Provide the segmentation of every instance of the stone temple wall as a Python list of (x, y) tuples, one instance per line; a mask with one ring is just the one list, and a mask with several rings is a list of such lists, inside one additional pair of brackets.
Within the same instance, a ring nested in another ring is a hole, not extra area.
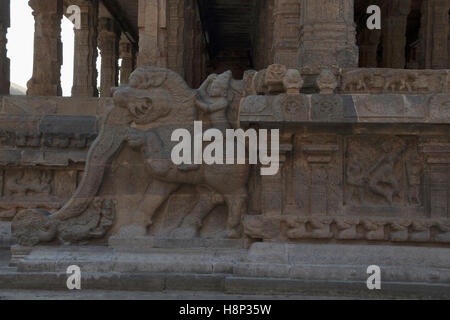
[(243, 125), (262, 128), (281, 128), (281, 169), (278, 175), (266, 177), (255, 174), (250, 184), (252, 189), (250, 204), (253, 215), (246, 216), (245, 225), (246, 234), (253, 238), (268, 241), (340, 240), (381, 241), (420, 243), (449, 243), (450, 195), (450, 100), (447, 71), (411, 71), (387, 69), (359, 69), (336, 72), (338, 81), (328, 81), (323, 72), (315, 82), (317, 87), (336, 88), (344, 94), (319, 94), (291, 95), (279, 92), (286, 69), (279, 66), (271, 66), (266, 70), (258, 72), (243, 85), (249, 95), (242, 102), (240, 120)]
[[(448, 70), (338, 69), (291, 68), (275, 63), (265, 69), (245, 72), (243, 80), (233, 80), (230, 72), (210, 76), (199, 89), (190, 88), (182, 77), (169, 69), (154, 67), (138, 67), (130, 77), (130, 84), (115, 88), (114, 98), (86, 98), (2, 97), (0, 115), (1, 130), (0, 161), (0, 245), (10, 245), (12, 270), (0, 274), (2, 288), (64, 288), (67, 266), (79, 265), (87, 279), (82, 288), (109, 290), (213, 290), (243, 294), (257, 292), (270, 293), (317, 292), (315, 286), (340, 296), (401, 297), (448, 297), (450, 228), (450, 98)], [(182, 128), (194, 133), (194, 122), (201, 119), (208, 128), (280, 129), (279, 170), (275, 175), (261, 175), (262, 165), (175, 165), (171, 159), (173, 129)], [(383, 271), (383, 291), (367, 292), (367, 266), (377, 264)], [(207, 110), (217, 101), (227, 108), (219, 122)], [(208, 88), (213, 84), (226, 88), (221, 97)], [(119, 280), (111, 282), (111, 273)], [(199, 115), (200, 106), (207, 111)]]
[(2, 96), (1, 100), (0, 123), (1, 121), (0, 140), (0, 183), (1, 187), (0, 208), (0, 221), (10, 222), (17, 212), (25, 209), (36, 208), (52, 211), (59, 209), (71, 197), (79, 182), (83, 171), (88, 149), (97, 136), (101, 115), (111, 101), (107, 98), (75, 98)]
[[(244, 80), (235, 82), (242, 90), (240, 122), (243, 127), (281, 128), (281, 168), (277, 176), (259, 176), (259, 166), (254, 166), (248, 186), (249, 192), (248, 211), (243, 220), (244, 235), (252, 241), (330, 241), (422, 243), (444, 245), (450, 242), (450, 100), (448, 70), (347, 69), (322, 72), (308, 68), (299, 69), (304, 81), (300, 95), (286, 93), (282, 83), (288, 68), (273, 64), (268, 69), (246, 72)], [(9, 222), (22, 209), (43, 209), (55, 213), (70, 198), (80, 182), (88, 149), (98, 133), (103, 112), (112, 100), (105, 98), (39, 98), (3, 96), (1, 106), (2, 136), (0, 153), (1, 175), (0, 220)], [(186, 201), (195, 204), (196, 198), (192, 187), (186, 186), (170, 196), (160, 209), (150, 233), (163, 234), (187, 215)], [(226, 214), (223, 206), (218, 206), (204, 223), (201, 234), (208, 234), (208, 230), (216, 231)]]

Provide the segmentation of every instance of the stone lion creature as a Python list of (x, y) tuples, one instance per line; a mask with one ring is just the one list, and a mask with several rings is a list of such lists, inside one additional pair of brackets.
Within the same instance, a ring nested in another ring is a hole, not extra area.
[[(64, 207), (52, 214), (38, 210), (30, 210), (17, 215), (12, 224), (12, 230), (19, 244), (30, 245), (51, 241), (69, 230), (68, 225), (74, 224), (80, 216), (88, 212), (88, 217), (84, 217), (82, 221), (89, 221), (89, 215), (96, 221), (103, 221), (101, 214), (91, 214), (94, 200), (97, 197), (105, 176), (106, 168), (126, 144), (141, 151), (145, 159), (145, 168), (152, 178), (135, 211), (129, 212), (115, 212), (119, 217), (118, 236), (138, 236), (145, 235), (156, 211), (181, 185), (190, 185), (201, 193), (197, 204), (178, 229), (173, 231), (172, 236), (189, 238), (196, 236), (203, 220), (214, 207), (225, 201), (228, 211), (227, 227), (224, 235), (229, 238), (239, 238), (241, 234), (241, 216), (245, 212), (248, 194), (247, 185), (249, 174), (249, 165), (206, 165), (178, 166), (173, 163), (170, 157), (171, 151), (176, 142), (171, 142), (171, 135), (174, 129), (184, 128), (192, 132), (195, 119), (199, 119), (200, 111), (196, 100), (199, 95), (196, 90), (189, 88), (183, 79), (173, 71), (156, 67), (142, 67), (135, 70), (130, 77), (130, 84), (115, 88), (114, 103), (104, 114), (101, 132), (89, 150), (83, 178), (76, 192)], [(95, 236), (99, 237), (98, 229), (107, 234), (105, 229), (93, 223), (92, 228)], [(85, 229), (86, 239), (93, 233)], [(230, 98), (230, 92), (224, 92), (224, 96)], [(107, 210), (110, 218), (112, 210)], [(74, 235), (77, 241), (83, 240)], [(71, 240), (66, 234), (65, 240)]]

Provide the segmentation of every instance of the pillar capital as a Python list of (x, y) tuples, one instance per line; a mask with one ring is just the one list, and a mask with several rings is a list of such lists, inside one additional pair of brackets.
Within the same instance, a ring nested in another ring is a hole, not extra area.
[(105, 17), (100, 17), (98, 20), (98, 32), (99, 40), (102, 39), (102, 40), (107, 37), (116, 37), (118, 38), (121, 32), (119, 26), (115, 20), (111, 18)]
[(60, 11), (62, 14), (63, 8), (63, 1), (55, 0), (29, 0), (28, 2), (29, 6), (33, 9), (33, 15), (46, 14), (50, 15), (53, 14), (58, 14)]

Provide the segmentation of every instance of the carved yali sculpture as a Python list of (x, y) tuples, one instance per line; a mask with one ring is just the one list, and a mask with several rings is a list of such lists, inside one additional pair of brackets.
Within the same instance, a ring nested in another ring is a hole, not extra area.
[[(224, 202), (228, 209), (228, 215), (226, 236), (230, 238), (239, 238), (241, 233), (241, 217), (246, 208), (247, 194), (246, 186), (249, 174), (249, 165), (193, 164), (174, 165), (170, 157), (173, 147), (176, 143), (171, 141), (171, 136), (175, 129), (184, 128), (192, 133), (194, 122), (200, 114), (209, 119), (210, 125), (222, 130), (231, 127), (234, 121), (229, 119), (229, 115), (238, 114), (225, 110), (232, 107), (234, 97), (232, 97), (231, 72), (226, 72), (221, 75), (213, 75), (208, 78), (199, 90), (190, 89), (179, 75), (169, 70), (150, 67), (138, 68), (132, 75), (129, 87), (121, 87), (115, 94), (115, 102), (117, 107), (128, 109), (135, 115), (135, 123), (141, 126), (131, 132), (128, 140), (133, 147), (141, 151), (145, 159), (147, 171), (153, 179), (149, 185), (136, 211), (131, 214), (128, 223), (123, 225), (117, 236), (127, 236), (131, 233), (139, 235), (146, 234), (146, 228), (152, 224), (152, 219), (158, 208), (165, 202), (167, 198), (181, 186), (187, 184), (195, 187), (200, 195), (198, 202), (190, 213), (184, 219), (178, 229), (173, 230), (170, 236), (180, 238), (190, 238), (197, 235), (204, 219), (215, 206)], [(157, 73), (161, 73), (158, 83), (152, 80)], [(140, 99), (135, 99), (144, 95), (148, 101)]]
[[(39, 210), (26, 210), (16, 215), (12, 223), (13, 236), (19, 244), (28, 246), (59, 239), (64, 242), (80, 241), (104, 236), (115, 220), (116, 226), (119, 230), (117, 236), (136, 236), (145, 234), (157, 209), (182, 185), (192, 185), (199, 194), (199, 202), (172, 235), (178, 237), (193, 237), (197, 235), (203, 220), (214, 207), (223, 202), (228, 206), (228, 215), (226, 237), (237, 238), (241, 236), (241, 216), (246, 211), (247, 191), (246, 185), (249, 173), (249, 165), (175, 165), (170, 158), (172, 147), (177, 143), (170, 141), (174, 129), (184, 128), (191, 132), (200, 112), (197, 101), (199, 94), (196, 90), (191, 89), (179, 75), (170, 70), (154, 67), (142, 67), (134, 71), (130, 78), (129, 86), (122, 86), (116, 89), (114, 95), (114, 105), (109, 108), (104, 117), (101, 131), (89, 151), (83, 178), (76, 192), (63, 208), (52, 214)], [(98, 196), (105, 175), (106, 169), (125, 143), (142, 152), (145, 160), (145, 168), (152, 178), (136, 209), (130, 212), (115, 212), (114, 201)], [(219, 77), (220, 88), (212, 98), (202, 97), (210, 104), (220, 100), (220, 94), (229, 99), (232, 91), (237, 91), (232, 87), (230, 73)]]

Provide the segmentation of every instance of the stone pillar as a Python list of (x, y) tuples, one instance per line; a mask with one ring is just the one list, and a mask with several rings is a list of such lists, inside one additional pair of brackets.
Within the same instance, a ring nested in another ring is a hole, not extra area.
[(298, 36), (300, 21), (299, 22), (300, 12), (300, 0), (275, 0), (273, 13), (274, 29), (274, 35), (272, 49), (273, 63), (280, 64), (293, 68), (297, 67), (298, 41)]
[(432, 33), (433, 37), (432, 54), (431, 69), (445, 69), (449, 67), (448, 47), (449, 25), (449, 18), (450, 0), (433, 0), (433, 29)]
[(356, 36), (354, 18), (354, 4), (353, 0), (301, 0), (300, 5), (300, 44), (298, 55), (298, 62), (300, 67), (306, 66), (327, 68), (335, 66), (338, 67), (358, 67), (358, 49), (356, 45)]
[(120, 52), (120, 58), (122, 59), (122, 63), (120, 69), (120, 84), (128, 84), (129, 79), (130, 75), (134, 69), (134, 50), (132, 45), (128, 39), (123, 35), (122, 35), (120, 43), (119, 54)]
[(77, 96), (94, 97), (98, 96), (97, 81), (97, 73), (96, 64), (98, 53), (97, 54), (98, 18), (98, 0), (94, 0), (90, 1), (86, 0), (76, 0), (69, 3), (77, 5), (81, 8), (81, 22), (80, 29), (75, 28), (74, 67), (72, 94), (72, 96)]
[(151, 65), (161, 67), (168, 68), (184, 76), (185, 26), (184, 14), (185, 2), (190, 0), (139, 0), (139, 17), (138, 21), (139, 31), (139, 45), (138, 66)]
[(281, 137), (279, 160), (278, 164), (279, 168), (278, 173), (272, 176), (261, 175), (260, 179), (261, 183), (262, 207), (262, 214), (267, 215), (279, 215), (283, 214), (284, 208), (284, 198), (286, 194), (285, 185), (282, 180), (285, 178), (285, 164), (289, 153), (291, 153), (293, 147), (289, 140), (292, 136), (288, 134)]
[(10, 26), (10, 0), (0, 0), (0, 94), (9, 94), (10, 86), (10, 62), (7, 56), (7, 50), (6, 48), (7, 40), (6, 38), (7, 30)]
[(150, 65), (162, 67), (168, 67), (168, 56), (167, 52), (168, 46), (168, 15), (168, 4), (169, 0), (139, 0), (139, 15), (138, 19), (139, 35), (139, 43), (138, 66), (143, 66)]
[(406, 62), (405, 52), (406, 42), (407, 19), (411, 9), (411, 0), (392, 0), (387, 2), (382, 16), (386, 18), (382, 21), (383, 49), (383, 57), (382, 66), (388, 68), (405, 68)]
[(422, 13), (420, 36), (419, 63), (420, 67), (430, 69), (445, 69), (449, 67), (449, 59), (448, 55), (449, 45), (449, 18), (448, 14), (450, 9), (450, 0), (424, 0), (422, 6), (421, 14)]
[(425, 188), (424, 192), (425, 200), (425, 208), (429, 218), (438, 219), (446, 219), (450, 218), (450, 146), (449, 144), (425, 144), (419, 149), (426, 159), (426, 165), (424, 174), (425, 182), (424, 180)]
[(314, 215), (337, 214), (340, 210), (340, 203), (342, 203), (342, 188), (340, 188), (342, 181), (340, 181), (339, 168), (335, 163), (336, 155), (340, 147), (336, 144), (306, 144), (301, 147), (308, 164), (310, 178), (309, 197), (309, 214)]
[(369, 68), (377, 68), (377, 52), (378, 46), (380, 42), (381, 32), (380, 30), (374, 30), (364, 29), (361, 33), (361, 37), (359, 43), (359, 66)]
[(102, 97), (108, 97), (112, 96), (111, 88), (118, 85), (118, 66), (119, 52), (120, 30), (114, 20), (109, 18), (99, 18), (99, 27), (98, 44), (101, 56), (101, 82), (100, 93)]
[(63, 15), (63, 0), (30, 0), (29, 5), (33, 10), (33, 14), (35, 21), (34, 46), (33, 74), (27, 85), (27, 95), (40, 96), (61, 96), (62, 92), (60, 79), (61, 75), (62, 55), (61, 28), (61, 22)]
[[(261, 0), (257, 2), (258, 16), (257, 29), (255, 41), (256, 46), (253, 54), (254, 58), (255, 70), (261, 70), (274, 63), (273, 60), (273, 50), (272, 50), (274, 30), (274, 25), (273, 21), (274, 17), (274, 0)], [(298, 29), (296, 34), (297, 42), (298, 47)], [(299, 25), (299, 20), (296, 24)]]

